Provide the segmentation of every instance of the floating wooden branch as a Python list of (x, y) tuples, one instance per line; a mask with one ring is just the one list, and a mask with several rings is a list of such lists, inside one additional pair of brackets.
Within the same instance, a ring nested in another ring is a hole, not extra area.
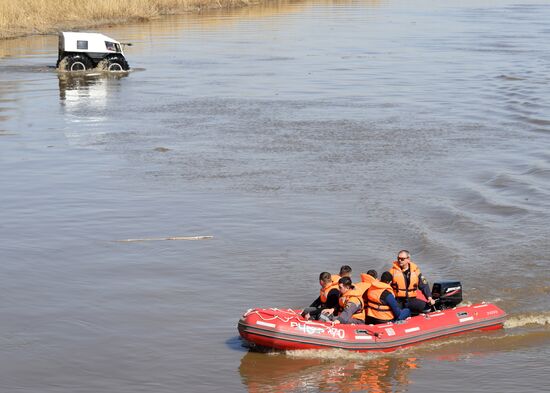
[(129, 239), (117, 240), (117, 242), (134, 242), (155, 241), (178, 240), (206, 240), (213, 239), (213, 236), (176, 236), (176, 237), (154, 238)]

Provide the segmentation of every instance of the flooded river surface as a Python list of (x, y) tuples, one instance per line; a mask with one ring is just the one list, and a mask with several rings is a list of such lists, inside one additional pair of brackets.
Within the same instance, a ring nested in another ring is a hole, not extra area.
[[(419, 1), (282, 1), (239, 10), (167, 17), (147, 23), (102, 28), (100, 32), (134, 45), (125, 52), (134, 71), (126, 75), (62, 75), (53, 70), (57, 57), (57, 36), (30, 37), (0, 42), (0, 244), (1, 265), (0, 392), (428, 392), (533, 392), (547, 390), (550, 379), (550, 43), (550, 3), (535, 0)], [(318, 274), (349, 263), (357, 274), (372, 268), (384, 271), (402, 248), (408, 249), (429, 280), (457, 279), (463, 282), (465, 303), (493, 301), (510, 315), (502, 331), (453, 337), (382, 355), (329, 351), (268, 354), (248, 352), (238, 339), (237, 320), (249, 307), (303, 307), (318, 295)], [(118, 242), (125, 239), (165, 238), (173, 236), (213, 236), (211, 240)]]

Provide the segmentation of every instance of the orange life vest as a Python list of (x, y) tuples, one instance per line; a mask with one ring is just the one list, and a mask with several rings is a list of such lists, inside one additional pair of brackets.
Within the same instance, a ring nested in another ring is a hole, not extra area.
[[(367, 300), (366, 296), (367, 292), (371, 285), (371, 281), (365, 281), (362, 276), (362, 281), (357, 283), (353, 283), (354, 287), (362, 292), (363, 304), (366, 304)], [(366, 275), (369, 277), (373, 280), (375, 280), (372, 276)], [(360, 275), (363, 276), (363, 274)]]
[(393, 276), (392, 285), (396, 298), (416, 298), (416, 293), (418, 288), (419, 280), (420, 270), (416, 264), (412, 262), (409, 262), (410, 278), (409, 286), (407, 288), (405, 277), (398, 262), (394, 261), (390, 272)]
[(367, 292), (367, 315), (374, 318), (385, 321), (389, 321), (394, 319), (393, 313), (391, 309), (387, 304), (383, 304), (380, 298), (383, 292), (387, 290), (393, 294), (393, 291), (391, 285), (377, 280), (376, 282), (373, 282), (371, 286)]
[(341, 294), (339, 300), (339, 304), (342, 310), (346, 307), (349, 302), (351, 302), (359, 306), (359, 307), (355, 314), (353, 314), (352, 318), (359, 319), (364, 321), (365, 317), (364, 304), (362, 296), (364, 291), (359, 288), (349, 289), (345, 294)]
[(361, 282), (367, 283), (371, 283), (376, 279), (368, 274), (364, 273), (362, 273), (360, 274)]
[(336, 275), (331, 275), (331, 283), (325, 286), (320, 289), (320, 300), (322, 303), (326, 303), (328, 296), (329, 292), (333, 289), (337, 289), (338, 291), (338, 282), (340, 278), (340, 276)]
[(357, 291), (363, 296), (366, 291), (370, 288), (371, 284), (371, 282), (360, 282), (356, 283), (353, 283), (353, 285), (356, 291)]

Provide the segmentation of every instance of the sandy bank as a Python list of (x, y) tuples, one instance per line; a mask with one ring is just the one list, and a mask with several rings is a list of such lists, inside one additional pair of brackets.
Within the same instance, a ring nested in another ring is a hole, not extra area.
[(109, 24), (140, 20), (149, 20), (164, 15), (188, 12), (199, 12), (205, 9), (239, 7), (265, 2), (270, 0), (95, 0), (91, 2), (83, 2), (79, 0), (0, 0), (0, 39), (11, 38), (33, 34), (45, 34), (59, 31), (86, 28)]

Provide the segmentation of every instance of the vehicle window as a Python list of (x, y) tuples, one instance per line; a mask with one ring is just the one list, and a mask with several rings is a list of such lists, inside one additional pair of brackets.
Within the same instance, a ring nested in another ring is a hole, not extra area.
[(112, 51), (116, 51), (116, 44), (112, 42), (105, 41), (106, 49)]
[(82, 50), (87, 50), (88, 48), (88, 41), (84, 40), (77, 40), (77, 49)]

